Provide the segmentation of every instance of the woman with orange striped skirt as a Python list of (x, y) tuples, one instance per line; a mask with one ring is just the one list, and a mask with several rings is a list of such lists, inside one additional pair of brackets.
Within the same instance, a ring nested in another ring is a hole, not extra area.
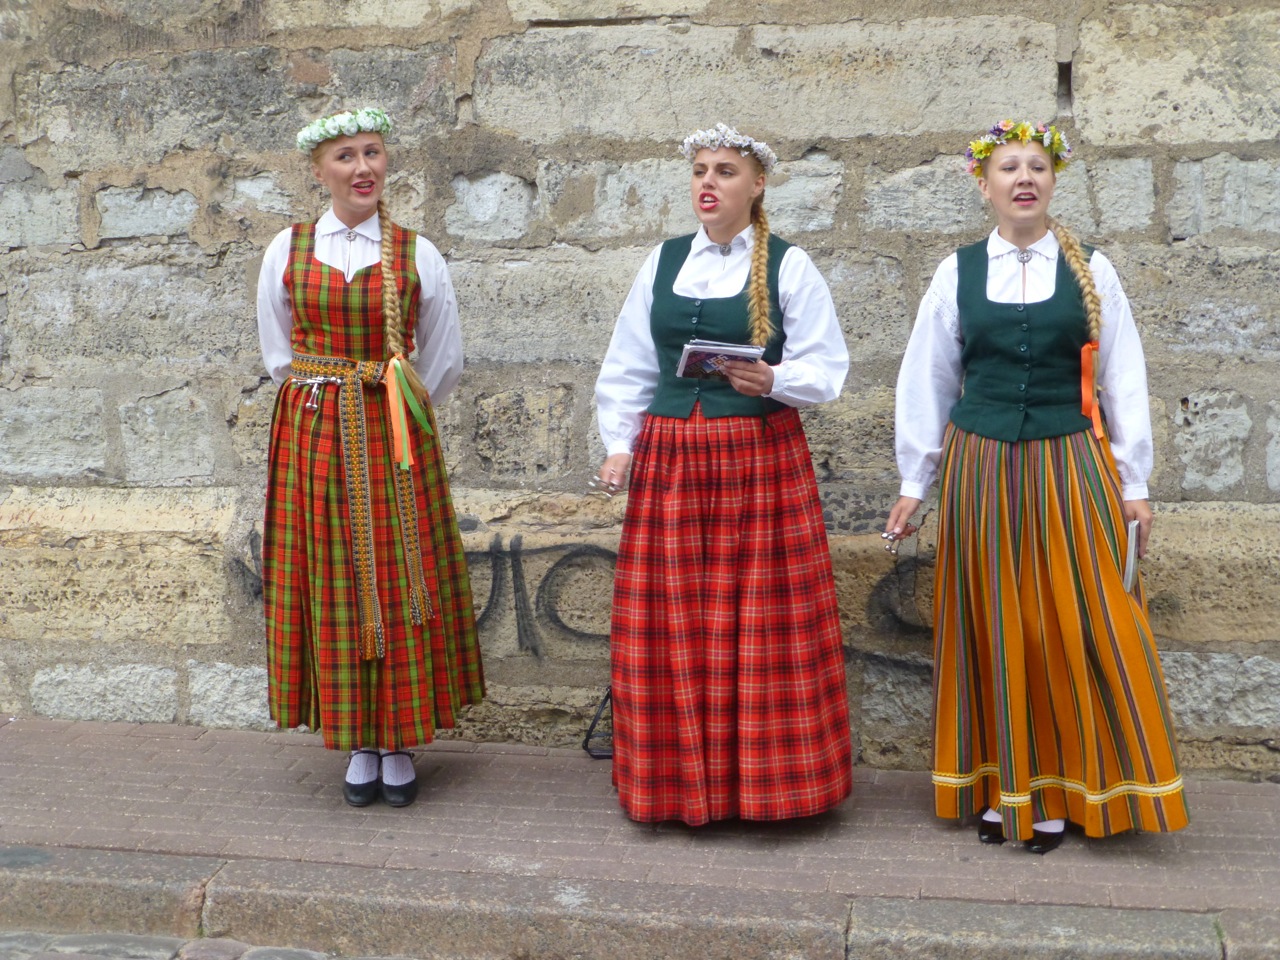
[(297, 142), (333, 204), (316, 222), (298, 224), (279, 233), (266, 250), (258, 286), (258, 325), (265, 366), (279, 387), (272, 423), (263, 554), (270, 715), (285, 729), (301, 725), (319, 731), (329, 749), (351, 750), (342, 791), (348, 804), (364, 807), (378, 799), (397, 808), (414, 802), (418, 787), (409, 749), (431, 742), (436, 728), (454, 726), (460, 707), (480, 701), (484, 687), (468, 574), (431, 403), (454, 389), (462, 370), (462, 348), (456, 301), (444, 259), (429, 241), (393, 223), (382, 200), (388, 165), (384, 136), (392, 127), (384, 111), (368, 108), (319, 119), (298, 133)]
[[(695, 825), (722, 819), (776, 820), (820, 813), (842, 801), (852, 789), (851, 751), (842, 646), (833, 575), (813, 469), (797, 407), (835, 399), (847, 373), (848, 355), (826, 284), (806, 253), (770, 234), (763, 206), (765, 181), (777, 158), (767, 145), (721, 124), (686, 138), (680, 152), (692, 163), (691, 198), (699, 232), (661, 244), (647, 259), (622, 309), (596, 386), (598, 417), (607, 455), (596, 482), (611, 492), (621, 489), (630, 467), (630, 489), (616, 569), (611, 641), (615, 783), (624, 812), (636, 821), (680, 820)], [(676, 376), (684, 344), (695, 338), (761, 347), (761, 360), (731, 360), (721, 365), (723, 380)]]
[(1067, 820), (1094, 838), (1129, 830), (1170, 831), (1186, 826), (1187, 812), (1166, 692), (1140, 581), (1128, 592), (1123, 582), (1130, 521), (1136, 521), (1137, 555), (1144, 555), (1153, 520), (1146, 487), (1153, 459), (1144, 358), (1130, 308), (1111, 263), (1047, 215), (1058, 172), (1070, 158), (1070, 147), (1056, 126), (1004, 120), (969, 146), (969, 166), (999, 223), (986, 240), (960, 249), (941, 263), (919, 309), (897, 384), (896, 448), (903, 486), (883, 533), (891, 542), (911, 533), (910, 521), (936, 477), (941, 485), (935, 598), (934, 779), (937, 815), (955, 819), (979, 813), (979, 839), (994, 843), (1015, 839), (1042, 854), (1060, 845)]

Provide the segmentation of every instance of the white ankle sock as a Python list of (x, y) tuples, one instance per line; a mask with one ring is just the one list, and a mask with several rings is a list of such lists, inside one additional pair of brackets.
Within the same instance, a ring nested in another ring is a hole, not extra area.
[(1049, 833), (1057, 833), (1062, 832), (1065, 828), (1065, 823), (1064, 819), (1054, 819), (1033, 823), (1033, 829)]
[(401, 753), (393, 754), (388, 751), (382, 751), (382, 781), (389, 786), (399, 786), (411, 782), (415, 779), (415, 773), (411, 757)]
[(350, 758), (345, 778), (347, 783), (356, 784), (365, 784), (377, 780), (379, 773), (379, 757), (373, 753), (353, 751)]
[(982, 814), (982, 819), (985, 821), (995, 823), (1002, 822), (1002, 817), (999, 811), (989, 808)]

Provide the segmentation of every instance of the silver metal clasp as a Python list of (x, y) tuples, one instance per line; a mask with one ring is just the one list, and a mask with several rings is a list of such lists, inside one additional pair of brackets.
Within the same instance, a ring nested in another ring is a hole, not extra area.
[(311, 386), (311, 391), (304, 408), (315, 411), (319, 406), (318, 400), (321, 388), (326, 384), (338, 384), (342, 382), (341, 378), (324, 376), (318, 376), (309, 378), (294, 378), (293, 383), (300, 386)]

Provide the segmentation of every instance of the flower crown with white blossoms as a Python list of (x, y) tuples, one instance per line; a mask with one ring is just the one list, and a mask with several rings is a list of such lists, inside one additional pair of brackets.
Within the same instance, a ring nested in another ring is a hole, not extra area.
[(735, 129), (722, 123), (717, 123), (714, 128), (706, 130), (698, 130), (684, 139), (678, 151), (691, 163), (700, 149), (715, 150), (726, 147), (737, 150), (743, 157), (754, 155), (766, 174), (770, 174), (777, 162), (777, 157), (773, 150), (764, 142), (740, 133)]
[(1022, 143), (1039, 142), (1051, 156), (1055, 172), (1060, 172), (1072, 158), (1072, 148), (1057, 126), (1026, 121), (1015, 121), (1007, 119), (995, 124), (986, 134), (970, 142), (965, 154), (968, 172), (979, 178), (983, 176), (982, 164), (997, 147), (1016, 140)]
[(360, 132), (377, 133), (385, 136), (390, 134), (393, 126), (389, 117), (381, 108), (367, 107), (353, 112), (346, 111), (318, 119), (309, 124), (298, 133), (296, 138), (297, 148), (308, 155), (322, 142), (342, 136), (354, 136)]

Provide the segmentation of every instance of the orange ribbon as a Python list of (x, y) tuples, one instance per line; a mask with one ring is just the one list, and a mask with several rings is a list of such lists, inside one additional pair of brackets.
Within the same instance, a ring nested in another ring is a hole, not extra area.
[(402, 470), (408, 470), (414, 462), (407, 421), (406, 406), (427, 434), (433, 434), (428, 417), (410, 388), (402, 366), (404, 358), (398, 353), (388, 362), (384, 375), (384, 381), (386, 386), (395, 458)]
[(1096, 359), (1099, 347), (1098, 341), (1094, 340), (1085, 344), (1081, 351), (1081, 390), (1082, 400), (1081, 413), (1092, 421), (1094, 435), (1099, 440), (1103, 440), (1104, 434), (1098, 401), (1097, 374)]

